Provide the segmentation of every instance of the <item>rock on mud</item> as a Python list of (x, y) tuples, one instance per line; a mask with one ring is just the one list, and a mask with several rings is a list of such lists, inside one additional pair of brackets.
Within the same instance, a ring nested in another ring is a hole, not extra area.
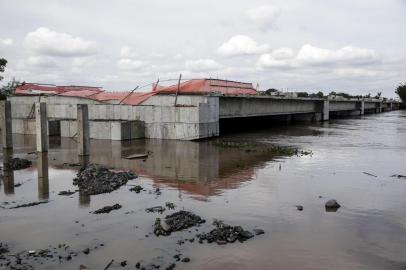
[(137, 176), (133, 173), (129, 171), (127, 172), (114, 172), (110, 170), (106, 167), (102, 165), (94, 164), (90, 164), (85, 167), (82, 167), (79, 171), (76, 178), (72, 181), (74, 185), (78, 185), (81, 191), (88, 195), (94, 195), (111, 192), (126, 184), (128, 180), (135, 179)]
[(194, 226), (199, 225), (205, 222), (201, 217), (192, 213), (188, 211), (183, 211), (183, 210), (174, 213), (165, 217), (165, 224), (161, 224), (161, 219), (157, 218), (154, 227), (154, 234), (157, 236), (162, 235), (166, 236), (171, 234), (173, 232), (178, 231), (189, 228)]
[(123, 207), (119, 204), (117, 204), (110, 206), (106, 206), (93, 212), (95, 214), (109, 213), (114, 210), (117, 210)]
[(327, 212), (336, 212), (341, 206), (336, 200), (332, 199), (332, 200), (327, 201), (325, 205), (325, 208)]
[(40, 201), (38, 202), (34, 202), (23, 204), (17, 205), (13, 207), (8, 208), (10, 209), (13, 209), (22, 208), (36, 206), (42, 204), (48, 203), (50, 201)]
[(26, 159), (18, 158), (12, 158), (9, 163), (5, 163), (4, 165), (4, 169), (7, 170), (18, 170), (25, 169), (32, 166), (32, 162)]

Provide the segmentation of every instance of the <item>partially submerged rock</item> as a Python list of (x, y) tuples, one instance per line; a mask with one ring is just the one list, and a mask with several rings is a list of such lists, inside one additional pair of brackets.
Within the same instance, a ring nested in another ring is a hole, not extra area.
[(125, 172), (114, 172), (110, 170), (106, 167), (102, 165), (94, 164), (90, 164), (85, 167), (82, 167), (79, 171), (76, 178), (72, 181), (74, 185), (78, 185), (81, 191), (88, 195), (94, 195), (111, 192), (126, 184), (128, 180), (134, 179), (137, 177), (134, 173), (129, 171)]
[(115, 204), (111, 206), (106, 206), (93, 212), (95, 214), (109, 213), (114, 210), (117, 210), (123, 207), (119, 204)]
[(18, 170), (25, 169), (32, 166), (32, 162), (26, 159), (18, 158), (12, 158), (9, 163), (4, 163), (4, 170)]
[(327, 212), (336, 212), (341, 206), (336, 200), (332, 199), (332, 200), (327, 201), (325, 205), (325, 208)]

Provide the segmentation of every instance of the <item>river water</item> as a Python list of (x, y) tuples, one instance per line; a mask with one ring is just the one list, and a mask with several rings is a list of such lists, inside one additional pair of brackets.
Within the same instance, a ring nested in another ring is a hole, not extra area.
[[(49, 262), (39, 265), (36, 269), (78, 269), (81, 263), (91, 269), (103, 269), (112, 258), (116, 262), (127, 260), (126, 268), (114, 263), (110, 269), (134, 269), (136, 262), (160, 264), (162, 269), (174, 261), (173, 255), (180, 253), (192, 260), (188, 263), (176, 262), (177, 269), (406, 269), (406, 180), (391, 175), (406, 175), (406, 111), (394, 111), (365, 117), (332, 120), (328, 123), (277, 126), (264, 130), (227, 134), (218, 139), (190, 142), (162, 140), (138, 140), (127, 142), (92, 141), (90, 161), (108, 166), (117, 170), (133, 170), (139, 177), (114, 192), (90, 197), (77, 193), (71, 196), (58, 196), (59, 191), (78, 188), (72, 185), (77, 169), (63, 163), (77, 163), (76, 142), (67, 138), (51, 138), (49, 155), (27, 154), (35, 150), (35, 136), (14, 136), (14, 156), (33, 160), (33, 166), (4, 177), (0, 192), (0, 241), (8, 244), (10, 250), (36, 250), (65, 243), (75, 250), (91, 247), (90, 255), (81, 254), (70, 261), (61, 263)], [(191, 210), (208, 221), (197, 230), (208, 231), (211, 227), (211, 221), (216, 218), (232, 225), (240, 225), (249, 230), (260, 228), (266, 232), (245, 242), (222, 245), (193, 242), (178, 245), (177, 241), (194, 237), (195, 228), (175, 233), (168, 237), (157, 237), (150, 233), (156, 217), (164, 217), (170, 210), (163, 213), (146, 213), (145, 208), (164, 204), (172, 201), (180, 209)], [(237, 148), (225, 148), (213, 143), (219, 141), (257, 142), (263, 144), (282, 145), (312, 151), (312, 155), (285, 157), (274, 157), (262, 152), (248, 151)], [(89, 213), (99, 208), (117, 203), (122, 204), (122, 208), (109, 214), (97, 215)], [(49, 199), (49, 203), (26, 208), (6, 209), (11, 205)], [(324, 203), (330, 199), (335, 199), (343, 206), (336, 212), (325, 212)], [(150, 156), (145, 160), (130, 160), (123, 158), (129, 154), (147, 152)], [(141, 184), (147, 190), (138, 194), (129, 191), (131, 185)], [(150, 192), (157, 187), (161, 188), (161, 196)], [(304, 211), (298, 211), (295, 205), (303, 205)]]

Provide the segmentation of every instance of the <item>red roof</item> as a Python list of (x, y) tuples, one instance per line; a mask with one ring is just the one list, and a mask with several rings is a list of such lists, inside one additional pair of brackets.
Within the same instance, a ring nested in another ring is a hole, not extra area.
[(198, 94), (203, 95), (208, 94), (237, 95), (253, 95), (257, 93), (251, 83), (246, 83), (212, 79), (200, 79), (196, 80), (192, 80), (170, 86), (155, 86), (154, 84), (151, 92), (142, 93), (120, 92), (111, 92), (105, 91), (98, 87), (78, 86), (64, 86), (42, 85), (30, 83), (27, 83), (16, 88), (16, 94), (30, 95), (41, 94), (59, 95), (73, 97), (80, 97), (100, 101), (105, 101), (114, 100), (119, 101), (123, 104), (134, 105), (138, 105), (142, 103), (150, 97), (157, 94), (174, 94), (178, 92), (180, 94)]

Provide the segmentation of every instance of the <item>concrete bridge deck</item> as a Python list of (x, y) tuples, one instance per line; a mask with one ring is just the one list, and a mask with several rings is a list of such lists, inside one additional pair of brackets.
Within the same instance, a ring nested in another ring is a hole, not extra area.
[(33, 95), (23, 95), (8, 97), (11, 105), (12, 132), (22, 134), (36, 134), (34, 104), (39, 102), (46, 103), (49, 135), (59, 135), (63, 137), (74, 137), (77, 133), (77, 104), (89, 104), (90, 138), (97, 139), (122, 140), (140, 138), (148, 138), (192, 140), (218, 136), (220, 132), (220, 120), (268, 116), (285, 116), (289, 119), (296, 120), (303, 120), (326, 121), (331, 117), (343, 115), (362, 115), (368, 113), (377, 113), (399, 109), (400, 103), (392, 100), (364, 99), (349, 100), (306, 98), (286, 98), (267, 96), (257, 96), (179, 95), (175, 106), (175, 95), (155, 95), (141, 105), (126, 105), (94, 101), (84, 98), (59, 96)]

